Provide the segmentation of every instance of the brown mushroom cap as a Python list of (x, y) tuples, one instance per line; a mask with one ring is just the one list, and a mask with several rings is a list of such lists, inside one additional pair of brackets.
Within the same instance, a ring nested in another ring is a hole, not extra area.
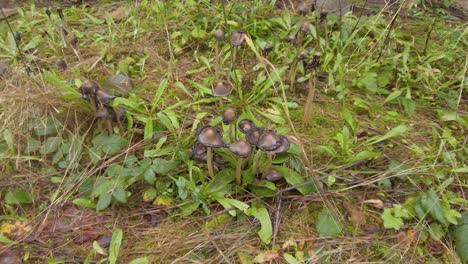
[(285, 38), (286, 42), (291, 43), (289, 44), (294, 44), (296, 42), (296, 38), (295, 34), (290, 34), (292, 35), (289, 35)]
[(257, 143), (258, 148), (262, 150), (263, 151), (274, 151), (278, 149), (282, 144), (282, 140), (274, 131), (270, 130), (264, 130), (262, 134), (260, 136)]
[(252, 147), (250, 143), (247, 140), (243, 139), (239, 139), (228, 146), (228, 149), (233, 153), (239, 157), (242, 158), (246, 158), (250, 156), (252, 152)]
[(253, 128), (246, 134), (246, 138), (249, 143), (256, 145), (257, 145), (259, 139), (264, 130), (265, 129), (259, 128)]
[(299, 3), (298, 7), (297, 9), (299, 14), (302, 15), (306, 15), (310, 10), (310, 9), (307, 3), (303, 1), (304, 2)]
[(308, 54), (306, 52), (302, 51), (297, 55), (297, 59), (298, 59), (302, 61), (303, 61), (307, 59), (308, 59)]
[(116, 114), (116, 113), (113, 108), (106, 106), (102, 106), (101, 108), (100, 106), (96, 113), (96, 117), (97, 119), (106, 120), (110, 120), (114, 121), (117, 119)]
[(272, 169), (270, 169), (266, 172), (265, 177), (268, 181), (270, 181), (274, 182), (279, 180), (283, 178), (284, 177), (278, 170)]
[(234, 109), (233, 108), (229, 108), (225, 110), (223, 114), (223, 123), (227, 125), (227, 124), (231, 124), (235, 122), (236, 117), (236, 113)]
[(231, 89), (227, 86), (223, 80), (219, 80), (217, 83), (213, 92), (213, 95), (216, 97), (225, 97), (231, 94)]
[(271, 52), (273, 49), (273, 45), (270, 43), (268, 42), (264, 45), (263, 50), (266, 52)]
[(214, 38), (218, 41), (220, 42), (225, 40), (225, 34), (223, 29), (217, 29), (214, 33)]
[(310, 23), (308, 21), (304, 22), (301, 26), (301, 31), (305, 34), (307, 35), (308, 34), (311, 32)]
[(79, 89), (83, 99), (87, 99), (91, 96), (94, 96), (99, 89), (99, 85), (95, 82), (91, 80), (87, 79), (85, 79)]
[(99, 89), (99, 90), (96, 91), (96, 97), (99, 102), (104, 105), (108, 105), (110, 102), (116, 98), (117, 97), (110, 94), (105, 91)]
[(246, 134), (251, 130), (256, 127), (253, 121), (249, 119), (244, 119), (240, 121), (238, 125), (239, 129), (241, 132)]
[(236, 30), (238, 31), (234, 31), (231, 35), (231, 44), (234, 46), (241, 46), (244, 40), (247, 35), (247, 33), (241, 30)]
[(217, 128), (210, 126), (204, 126), (198, 131), (197, 138), (198, 142), (202, 144), (207, 147), (211, 147), (215, 148), (220, 147), (224, 147), (225, 145), (222, 136), (220, 132)]
[(276, 154), (281, 154), (285, 153), (289, 150), (290, 146), (290, 142), (288, 138), (282, 135), (279, 136), (282, 142), (282, 143), (279, 148), (273, 151)]

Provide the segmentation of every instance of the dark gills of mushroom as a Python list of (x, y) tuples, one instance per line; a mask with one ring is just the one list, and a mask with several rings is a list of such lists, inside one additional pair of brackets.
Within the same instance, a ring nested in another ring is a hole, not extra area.
[(247, 158), (251, 155), (252, 151), (252, 147), (250, 143), (247, 140), (243, 139), (239, 139), (228, 146), (228, 149), (233, 153), (240, 158)]
[(214, 36), (215, 40), (219, 41), (220, 42), (225, 40), (225, 34), (223, 29), (218, 29), (214, 32)]
[(220, 132), (217, 128), (210, 126), (204, 126), (198, 131), (197, 138), (198, 142), (202, 144), (207, 147), (213, 147), (215, 148), (220, 147), (224, 147), (225, 145), (222, 136)]
[(213, 94), (216, 97), (225, 97), (231, 94), (231, 89), (226, 85), (224, 81), (220, 80), (221, 81), (218, 81), (215, 87)]
[(268, 181), (274, 182), (279, 180), (283, 178), (283, 175), (278, 171), (274, 169), (270, 169), (266, 172), (265, 177)]
[(239, 30), (237, 30), (231, 34), (231, 44), (234, 46), (241, 46), (244, 40), (247, 35), (247, 33), (243, 31)]
[(264, 130), (265, 129), (259, 128), (253, 128), (246, 134), (246, 138), (248, 142), (254, 145), (257, 145), (259, 139)]
[(273, 151), (274, 154), (281, 154), (285, 153), (289, 150), (290, 146), (290, 142), (288, 138), (282, 135), (279, 136), (282, 142), (282, 143), (279, 148)]
[(103, 105), (109, 105), (110, 102), (116, 98), (116, 96), (114, 96), (102, 90), (97, 90), (96, 95), (96, 97), (99, 103), (101, 103)]
[(256, 127), (253, 121), (249, 119), (244, 119), (240, 121), (238, 125), (239, 129), (242, 133), (246, 134), (254, 128), (256, 128)]
[(94, 97), (99, 88), (99, 85), (95, 82), (91, 80), (87, 79), (83, 81), (83, 82), (79, 89), (83, 99), (87, 100), (91, 97)]
[(282, 143), (282, 138), (275, 133), (274, 131), (270, 130), (265, 130), (260, 136), (257, 145), (260, 150), (268, 152), (270, 151), (274, 151), (281, 147)]
[(223, 113), (223, 117), (222, 119), (224, 124), (226, 124), (226, 125), (234, 123), (234, 122), (236, 118), (236, 113), (234, 109), (232, 108), (227, 108)]

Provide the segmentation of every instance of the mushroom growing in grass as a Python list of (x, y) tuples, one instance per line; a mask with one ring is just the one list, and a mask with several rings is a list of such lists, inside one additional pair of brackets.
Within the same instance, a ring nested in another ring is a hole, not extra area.
[[(247, 36), (247, 33), (243, 31), (239, 30), (235, 31), (231, 34), (231, 43), (233, 46), (232, 52), (231, 53), (232, 57), (231, 72), (234, 74), (235, 78), (235, 82), (237, 86), (239, 85), (237, 78), (236, 68), (235, 70), (237, 51), (238, 47), (242, 45), (244, 41)], [(239, 96), (241, 97), (241, 92), (239, 88), (239, 87), (237, 87)]]
[(239, 129), (242, 133), (247, 134), (253, 129), (256, 128), (256, 127), (253, 121), (249, 119), (241, 119), (243, 120), (239, 121), (238, 126)]
[(265, 172), (265, 176), (264, 177), (269, 181), (274, 182), (278, 181), (284, 177), (278, 170), (274, 169), (269, 169), (269, 170)]
[(253, 128), (246, 134), (246, 138), (248, 142), (254, 145), (257, 145), (259, 139), (264, 130), (265, 129), (259, 128)]
[(99, 103), (103, 105), (109, 105), (111, 101), (115, 99), (117, 97), (107, 93), (107, 92), (100, 89), (96, 91), (96, 98)]
[(314, 56), (311, 62), (306, 65), (306, 69), (311, 69), (311, 71), (308, 83), (308, 94), (305, 107), (304, 109), (303, 124), (304, 126), (308, 125), (308, 124), (310, 120), (310, 114), (313, 101), (314, 100), (317, 74), (316, 73), (317, 68), (320, 66), (320, 61), (321, 53), (319, 52), (315, 52)]
[(220, 52), (220, 46), (219, 48), (220, 42), (221, 42), (225, 40), (225, 34), (223, 29), (217, 29), (214, 33), (214, 37), (216, 41), (215, 50), (216, 55), (215, 62), (215, 72), (216, 80), (219, 80), (219, 73), (221, 65), (220, 60), (221, 55)]
[(213, 94), (216, 97), (224, 97), (229, 96), (231, 92), (231, 88), (229, 87), (228, 86), (225, 81), (221, 80), (218, 80), (214, 89)]
[(91, 80), (87, 79), (83, 81), (83, 82), (79, 89), (81, 95), (83, 99), (88, 100), (89, 100), (94, 110), (97, 110), (98, 106), (98, 104), (96, 98), (96, 94), (99, 89), (99, 85), (95, 82)]
[[(264, 171), (268, 171), (270, 168), (272, 163), (274, 152), (283, 146), (283, 139), (286, 137), (282, 137), (272, 130), (264, 130), (261, 134), (257, 142), (257, 146), (260, 150), (264, 151), (267, 155), (268, 161)], [(256, 172), (258, 172), (258, 162), (256, 162)]]
[(244, 139), (239, 139), (228, 146), (228, 149), (237, 156), (236, 173), (236, 184), (240, 186), (241, 184), (241, 173), (243, 160), (251, 155), (252, 151), (252, 147), (248, 141)]
[(227, 108), (223, 113), (223, 117), (222, 119), (224, 124), (227, 125), (228, 125), (228, 131), (230, 142), (233, 142), (235, 137), (235, 128), (234, 124), (236, 119), (236, 114), (234, 109), (232, 108)]
[(109, 135), (113, 133), (113, 129), (112, 124), (113, 121), (117, 121), (117, 115), (113, 108), (109, 106), (103, 105), (105, 106), (100, 106), (96, 113), (96, 119), (104, 121), (105, 125), (106, 124), (109, 134)]
[(220, 132), (217, 128), (210, 126), (205, 126), (201, 128), (200, 129), (197, 134), (197, 138), (198, 142), (206, 147), (207, 147), (207, 163), (209, 176), (212, 178), (214, 177), (213, 162), (213, 152), (212, 148), (226, 147), (224, 142), (222, 136)]

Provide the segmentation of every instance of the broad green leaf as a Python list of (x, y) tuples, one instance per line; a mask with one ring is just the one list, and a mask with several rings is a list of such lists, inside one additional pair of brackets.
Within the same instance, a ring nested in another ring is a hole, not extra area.
[(47, 136), (56, 135), (57, 133), (57, 127), (55, 121), (50, 117), (49, 117), (45, 120), (33, 120), (30, 125), (30, 128), (33, 129), (36, 136)]
[(149, 259), (146, 257), (141, 257), (136, 259), (135, 259), (129, 262), (129, 264), (150, 264)]
[(401, 95), (402, 94), (402, 90), (397, 90), (393, 92), (389, 95), (387, 97), (384, 102), (384, 104), (389, 102), (395, 99)]
[(368, 140), (368, 143), (371, 144), (375, 144), (382, 141), (395, 137), (399, 136), (403, 134), (407, 131), (407, 127), (404, 125), (399, 125), (391, 130), (384, 135), (382, 136), (376, 136)]
[(99, 197), (96, 207), (96, 211), (101, 211), (107, 208), (111, 204), (112, 196), (110, 193), (106, 192), (102, 194)]
[[(289, 184), (293, 186), (299, 185), (305, 182), (304, 178), (301, 176), (296, 172), (286, 167), (280, 166), (272, 166), (272, 168), (277, 170), (283, 175), (285, 179), (288, 183)], [(297, 188), (298, 191), (303, 195), (312, 193), (317, 191), (317, 188), (314, 183), (310, 183), (305, 185), (304, 185)]]
[(53, 153), (57, 151), (59, 147), (62, 142), (62, 139), (59, 137), (49, 137), (44, 144), (40, 149), (40, 153), (44, 155)]
[(118, 153), (128, 145), (128, 140), (118, 135), (112, 134), (114, 135), (108, 135), (104, 133), (100, 133), (93, 141), (93, 143), (95, 147), (102, 149), (102, 151), (108, 155), (114, 155)]
[(416, 109), (416, 104), (412, 99), (408, 98), (402, 98), (401, 101), (403, 105), (405, 110), (408, 114), (410, 116), (412, 116), (414, 113)]
[(343, 112), (343, 117), (348, 124), (351, 128), (353, 132), (353, 135), (356, 135), (358, 130), (359, 126), (358, 122), (354, 120), (351, 113), (348, 109), (344, 109)]
[(153, 203), (153, 205), (167, 207), (171, 206), (172, 202), (172, 198), (168, 196), (164, 195), (157, 196)]
[(78, 206), (88, 208), (96, 208), (96, 203), (93, 201), (88, 199), (82, 198), (75, 198), (72, 203)]
[(333, 216), (329, 209), (327, 208), (323, 208), (321, 212), (318, 215), (317, 219), (316, 228), (318, 232), (321, 237), (333, 237), (341, 235), (342, 226), (341, 225)]
[(16, 189), (14, 190), (8, 191), (5, 196), (5, 202), (8, 204), (28, 204), (33, 203), (33, 198), (30, 193), (27, 192), (21, 189)]
[(155, 173), (152, 168), (148, 168), (144, 173), (144, 177), (145, 181), (151, 185), (156, 181), (156, 178)]
[(462, 216), (460, 223), (454, 228), (453, 228), (451, 233), (453, 241), (454, 241), (456, 251), (462, 261), (462, 263), (468, 263), (468, 212), (464, 212)]
[(164, 80), (161, 80), (160, 84), (156, 92), (152, 102), (152, 111), (154, 111), (159, 103), (161, 98), (161, 97), (166, 89), (168, 83), (167, 79), (162, 79)]
[(441, 241), (440, 240), (445, 234), (445, 233), (441, 225), (437, 223), (433, 222), (429, 225), (429, 231), (432, 238), (433, 239), (437, 241)]
[(3, 235), (0, 234), (0, 243), (5, 244), (13, 244), (14, 242), (15, 241), (11, 240)]
[(111, 240), (111, 242), (109, 248), (109, 264), (113, 264), (117, 263), (117, 261), (121, 245), (122, 241), (123, 234), (122, 229), (116, 229), (113, 234)]
[(238, 258), (240, 262), (240, 264), (251, 264), (253, 263), (251, 257), (249, 256), (245, 253), (241, 251), (238, 251), (237, 254)]
[(226, 192), (227, 190), (227, 186), (230, 182), (234, 181), (235, 176), (235, 172), (231, 169), (224, 169), (220, 171), (215, 175), (215, 176), (206, 186), (202, 191), (208, 195), (213, 195), (220, 192)]
[(303, 262), (298, 261), (293, 255), (286, 253), (285, 252), (283, 256), (286, 261), (290, 264), (298, 264)]
[[(226, 209), (232, 208), (236, 208), (245, 213), (247, 213), (247, 208), (248, 210), (249, 206), (243, 202), (233, 199), (229, 198), (219, 197), (214, 198)], [(229, 210), (228, 213), (234, 216), (236, 215), (236, 214), (234, 210)]]
[(149, 117), (147, 118), (146, 119), (144, 131), (144, 139), (151, 139), (154, 133), (154, 126), (152, 118)]
[(404, 224), (402, 219), (398, 217), (392, 216), (393, 208), (385, 208), (381, 216), (384, 222), (384, 227), (387, 228), (392, 228), (396, 230), (399, 230)]
[(247, 211), (247, 215), (253, 216), (258, 220), (259, 220), (261, 227), (259, 231), (258, 230), (258, 234), (261, 240), (266, 244), (270, 244), (272, 235), (272, 225), (269, 214), (267, 210), (264, 205), (256, 201), (254, 201), (251, 206)]
[(107, 255), (106, 251), (103, 249), (97, 241), (93, 241), (93, 248), (98, 254), (106, 256), (104, 255)]
[(372, 152), (365, 150), (363, 151), (362, 151), (348, 159), (347, 162), (350, 163), (361, 160), (374, 158), (377, 157), (382, 153), (378, 152)]
[(160, 159), (158, 158), (153, 160), (153, 163), (151, 167), (152, 169), (156, 174), (165, 175), (176, 170), (177, 170), (177, 162), (170, 160)]
[(157, 196), (157, 190), (154, 188), (152, 187), (148, 189), (143, 193), (143, 201), (146, 202), (150, 202), (154, 201), (154, 200)]
[(436, 220), (443, 225), (447, 227), (448, 223), (444, 215), (443, 209), (439, 198), (437, 194), (434, 190), (430, 190), (426, 192), (424, 192), (421, 196), (421, 205), (425, 212), (430, 214), (431, 217)]
[(78, 89), (73, 88), (69, 83), (61, 79), (55, 72), (51, 71), (48, 71), (44, 73), (45, 80), (49, 83), (63, 91), (63, 96), (65, 99), (72, 100), (76, 100), (81, 98), (81, 94), (78, 91)]
[(126, 203), (126, 194), (124, 190), (120, 187), (116, 187), (113, 192), (112, 195), (116, 200), (122, 203)]

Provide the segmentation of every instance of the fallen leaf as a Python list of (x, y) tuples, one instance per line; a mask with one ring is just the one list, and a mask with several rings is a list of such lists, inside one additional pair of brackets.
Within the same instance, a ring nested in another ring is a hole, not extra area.
[(1, 234), (10, 239), (18, 241), (26, 239), (31, 233), (32, 229), (32, 225), (26, 221), (20, 220), (8, 220), (4, 222), (3, 222), (0, 229), (0, 234)]
[(378, 199), (371, 199), (363, 201), (363, 203), (369, 204), (369, 205), (379, 209), (381, 209), (385, 206), (384, 205), (383, 201), (382, 201)]

